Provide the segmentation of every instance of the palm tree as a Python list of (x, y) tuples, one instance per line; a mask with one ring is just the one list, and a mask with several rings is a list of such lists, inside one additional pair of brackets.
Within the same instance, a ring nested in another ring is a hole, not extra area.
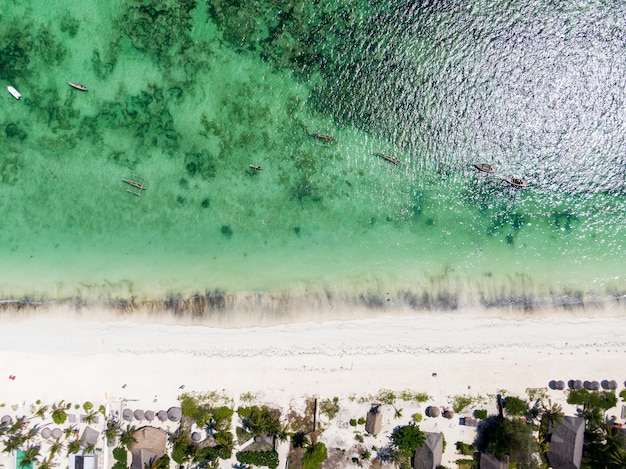
[(128, 449), (133, 443), (137, 442), (137, 439), (133, 436), (136, 431), (136, 427), (131, 425), (130, 424), (120, 435), (120, 444)]
[(40, 454), (40, 446), (36, 445), (31, 445), (24, 451), (19, 465), (19, 469), (29, 467), (34, 463), (38, 463), (38, 458)]
[(83, 454), (91, 454), (95, 453), (96, 449), (96, 445), (95, 444), (91, 444), (84, 447), (83, 452)]
[(610, 464), (609, 468), (613, 468), (617, 469), (626, 467), (626, 451), (622, 449), (617, 449), (609, 453), (608, 459), (608, 463)]
[(63, 448), (63, 444), (58, 440), (54, 440), (56, 441), (52, 442), (49, 448), (49, 460), (53, 459), (56, 454), (60, 454), (60, 453)]
[(90, 409), (84, 417), (84, 422), (88, 424), (92, 424), (93, 423), (97, 420), (98, 416), (98, 412), (96, 410)]
[(121, 434), (121, 426), (119, 422), (110, 418), (106, 423), (105, 433), (106, 435), (108, 445), (112, 445), (117, 437)]
[(14, 435), (9, 436), (5, 441), (4, 439), (3, 446), (4, 444), (3, 452), (9, 453), (10, 454), (18, 450), (22, 447), (23, 441), (22, 439)]
[(559, 424), (563, 422), (564, 414), (562, 406), (557, 403), (553, 403), (549, 398), (547, 404), (542, 401), (541, 403), (542, 419), (541, 421), (542, 425), (545, 421), (545, 434), (551, 434), (553, 426)]
[(71, 441), (70, 441), (67, 447), (67, 451), (68, 455), (78, 453), (80, 450), (80, 444), (79, 440), (75, 439)]
[(145, 469), (169, 469), (170, 460), (166, 454), (162, 456), (155, 456), (149, 460), (149, 462), (144, 464)]
[(45, 419), (45, 415), (49, 408), (49, 406), (45, 405), (41, 405), (41, 406), (37, 408), (33, 414), (36, 417), (38, 417), (42, 419), (42, 420)]

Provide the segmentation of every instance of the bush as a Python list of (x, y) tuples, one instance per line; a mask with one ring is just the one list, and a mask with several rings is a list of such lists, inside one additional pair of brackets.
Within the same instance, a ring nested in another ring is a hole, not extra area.
[(361, 417), (362, 418), (359, 418), (357, 423), (360, 425), (364, 425), (366, 423), (366, 419)]
[(626, 389), (625, 389), (621, 391), (619, 395), (622, 399), (624, 401), (626, 401)]
[(336, 414), (339, 410), (338, 402), (339, 402), (338, 397), (334, 397), (332, 401), (328, 399), (321, 401), (320, 406), (320, 412), (326, 415), (331, 421)]
[(320, 469), (323, 463), (327, 457), (327, 451), (326, 447), (323, 443), (319, 442), (308, 447), (305, 452), (302, 461), (302, 469)]
[(269, 451), (258, 452), (256, 451), (248, 451), (238, 452), (236, 455), (236, 460), (243, 464), (250, 464), (256, 466), (265, 466), (271, 469), (277, 468), (279, 464), (279, 458), (278, 454), (274, 449)]
[(358, 426), (357, 425), (357, 423), (356, 419), (350, 419), (349, 424), (354, 427)]
[(413, 415), (413, 418), (414, 422), (418, 423), (422, 421), (423, 417), (422, 414), (418, 413), (417, 413)]
[(476, 452), (476, 448), (474, 445), (465, 443), (461, 441), (457, 441), (455, 445), (458, 452), (459, 452), (463, 455), (468, 456), (474, 456), (472, 455)]
[(127, 464), (122, 463), (118, 461), (112, 467), (112, 469), (128, 469), (126, 465)]
[(112, 452), (114, 459), (119, 462), (125, 465), (127, 462), (127, 453), (128, 455), (126, 448), (122, 447), (115, 447)]
[(472, 404), (473, 400), (471, 396), (470, 396), (459, 395), (454, 397), (452, 406), (455, 413), (460, 413), (466, 408)]
[(87, 401), (83, 403), (83, 409), (87, 412), (88, 412), (93, 409), (93, 404), (91, 402)]
[(484, 420), (488, 417), (488, 413), (487, 410), (483, 409), (478, 409), (474, 411), (474, 417), (478, 419)]
[(527, 401), (517, 397), (511, 396), (505, 398), (504, 403), (504, 408), (508, 415), (515, 416), (523, 416), (528, 414), (529, 410)]
[(605, 411), (617, 405), (618, 399), (614, 391), (595, 391), (591, 392), (586, 389), (582, 389), (578, 390), (570, 390), (567, 399), (567, 404), (583, 405), (587, 407), (600, 409)]

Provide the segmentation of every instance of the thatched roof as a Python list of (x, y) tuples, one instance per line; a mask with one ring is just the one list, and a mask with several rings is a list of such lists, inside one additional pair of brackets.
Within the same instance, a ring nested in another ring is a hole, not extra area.
[(167, 440), (167, 434), (163, 429), (147, 426), (139, 429), (132, 434), (135, 440), (130, 446), (130, 450), (132, 455), (132, 462), (131, 469), (145, 469), (145, 464), (150, 462), (153, 458), (157, 458), (163, 456), (165, 452)]
[(81, 433), (80, 442), (81, 446), (86, 447), (90, 446), (94, 446), (97, 442), (100, 434), (100, 432), (96, 430), (89, 426), (87, 426)]
[(0, 423), (1, 423), (4, 425), (10, 424), (12, 421), (12, 420), (11, 416), (7, 415), (5, 415), (0, 419)]
[(160, 421), (164, 422), (168, 419), (168, 415), (166, 411), (165, 410), (161, 410), (156, 413), (157, 417)]
[(492, 453), (481, 453), (479, 461), (479, 469), (508, 469), (509, 465), (509, 460), (508, 456), (503, 456), (500, 460)]
[(443, 433), (424, 432), (425, 440), (425, 444), (416, 450), (413, 460), (413, 469), (436, 469), (441, 464), (441, 460), (443, 449)]
[(585, 389), (592, 390), (598, 390), (600, 389), (600, 385), (598, 381), (584, 381), (583, 385)]
[(610, 381), (605, 379), (601, 381), (601, 387), (606, 390), (616, 390), (617, 388), (617, 382), (614, 380), (610, 380)]
[(53, 430), (52, 428), (51, 434), (52, 438), (56, 439), (60, 439), (63, 435), (63, 430), (62, 432), (61, 428), (54, 428)]
[(155, 414), (153, 411), (149, 410), (148, 410), (144, 412), (144, 417), (147, 421), (151, 421), (154, 420), (155, 416)]
[(140, 421), (144, 419), (144, 411), (140, 409), (136, 409), (133, 414), (133, 415), (136, 420), (140, 420)]
[(580, 380), (569, 380), (568, 382), (568, 386), (570, 389), (574, 389), (577, 390), (582, 389), (583, 385), (582, 381)]
[(442, 416), (448, 419), (452, 419), (454, 417), (454, 413), (452, 409), (446, 408), (443, 413)]
[(132, 460), (131, 469), (144, 469), (147, 467), (149, 467), (154, 458), (158, 458), (162, 456), (162, 454), (158, 454), (146, 449), (142, 449), (132, 453)]
[(565, 385), (564, 381), (560, 380), (557, 380), (555, 384), (555, 389), (558, 390), (563, 390), (565, 389)]
[(553, 469), (579, 469), (581, 464), (584, 439), (584, 419), (579, 417), (566, 416), (561, 423), (554, 427), (548, 451), (548, 459)]
[(382, 413), (376, 407), (376, 411), (371, 410), (367, 413), (366, 417), (365, 430), (368, 433), (372, 435), (376, 435), (381, 432), (382, 422)]
[(440, 416), (441, 412), (439, 408), (435, 406), (430, 406), (426, 408), (426, 415), (430, 417), (436, 417)]

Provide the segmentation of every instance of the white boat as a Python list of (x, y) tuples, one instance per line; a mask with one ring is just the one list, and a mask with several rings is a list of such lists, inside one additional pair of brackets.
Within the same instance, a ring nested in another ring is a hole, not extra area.
[(10, 94), (16, 99), (20, 99), (21, 95), (15, 88), (11, 86), (7, 86), (7, 88)]
[(87, 91), (88, 89), (86, 86), (78, 83), (72, 82), (68, 82), (69, 85), (79, 90), (83, 91)]

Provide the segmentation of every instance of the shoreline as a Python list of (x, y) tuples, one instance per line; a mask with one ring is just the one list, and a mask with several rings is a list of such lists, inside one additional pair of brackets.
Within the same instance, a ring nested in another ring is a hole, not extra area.
[[(455, 396), (470, 396), (484, 403), (479, 405), (492, 409), (496, 392), (525, 397), (529, 390), (542, 390), (572, 414), (576, 408), (565, 403), (566, 393), (547, 389), (551, 380), (617, 380), (620, 392), (626, 378), (623, 357), (626, 350), (626, 327), (623, 309), (610, 316), (590, 317), (578, 312), (559, 312), (540, 316), (521, 314), (509, 318), (482, 314), (438, 313), (415, 315), (388, 315), (346, 320), (303, 317), (297, 322), (268, 325), (212, 325), (169, 315), (121, 315), (101, 310), (71, 310), (60, 308), (54, 311), (0, 313), (0, 325), (4, 334), (0, 352), (0, 379), (5, 380), (0, 395), (3, 412), (23, 415), (36, 400), (49, 404), (62, 400), (74, 403), (89, 402), (156, 411), (179, 405), (178, 398), (183, 392), (214, 392), (227, 397), (234, 406), (243, 405), (243, 394), (254, 395), (257, 403), (279, 408), (285, 414), (312, 396), (322, 399), (339, 399), (341, 415), (336, 422), (328, 422), (320, 437), (331, 448), (353, 446), (354, 433), (346, 420), (361, 417), (380, 391), (427, 393), (429, 401), (419, 404), (399, 401), (395, 404), (404, 409), (404, 417), (395, 419), (392, 406), (385, 407), (385, 430), (367, 444), (384, 447), (391, 429), (410, 420), (414, 413), (424, 413), (425, 407), (450, 405)], [(443, 460), (455, 461), (455, 441), (471, 442), (476, 431), (452, 421), (425, 418), (419, 425), (425, 431), (443, 431), (449, 444)]]

